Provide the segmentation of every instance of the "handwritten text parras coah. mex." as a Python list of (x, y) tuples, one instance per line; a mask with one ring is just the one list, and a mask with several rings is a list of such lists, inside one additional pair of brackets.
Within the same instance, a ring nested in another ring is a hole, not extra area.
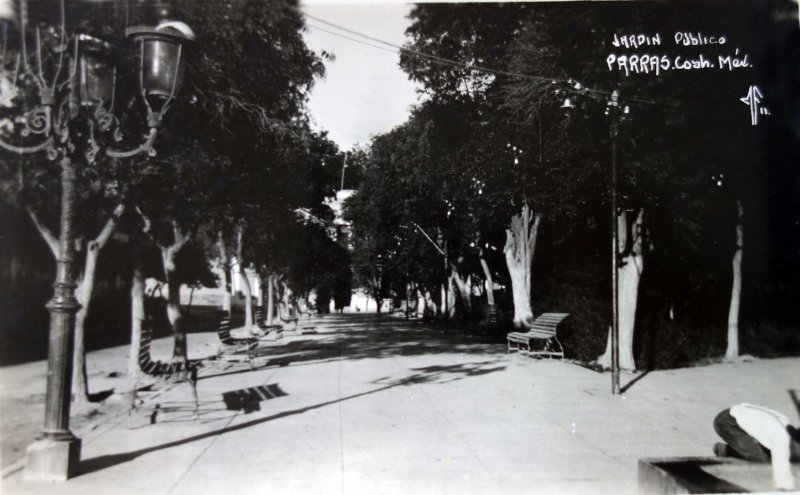
[(680, 32), (675, 33), (667, 43), (659, 32), (651, 35), (641, 34), (622, 35), (615, 33), (611, 42), (612, 47), (637, 51), (633, 53), (611, 53), (605, 58), (609, 71), (624, 71), (626, 76), (633, 74), (649, 74), (660, 75), (665, 72), (675, 70), (703, 70), (712, 69), (732, 71), (752, 67), (748, 54), (744, 53), (738, 48), (734, 48), (728, 53), (717, 54), (712, 56), (701, 53), (689, 55), (668, 55), (663, 53), (638, 53), (641, 48), (648, 48), (648, 52), (650, 47), (663, 47), (670, 45), (681, 47), (700, 47), (723, 46), (728, 44), (728, 38), (723, 35), (710, 35), (699, 32)]

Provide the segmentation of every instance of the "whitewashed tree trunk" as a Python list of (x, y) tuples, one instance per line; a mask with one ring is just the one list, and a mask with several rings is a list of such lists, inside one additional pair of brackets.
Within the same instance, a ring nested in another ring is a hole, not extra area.
[(739, 355), (739, 312), (741, 293), (741, 285), (742, 275), (741, 271), (743, 248), (743, 208), (741, 202), (737, 202), (738, 215), (736, 229), (736, 244), (732, 262), (733, 277), (731, 295), (728, 318), (727, 343), (725, 355), (725, 359), (736, 359)]
[(88, 387), (88, 375), (86, 366), (85, 345), (85, 325), (94, 284), (98, 254), (98, 250), (96, 246), (87, 250), (83, 275), (77, 283), (75, 295), (81, 306), (75, 316), (74, 346), (72, 388), (73, 386), (73, 401), (77, 403), (86, 403), (90, 402)]
[(528, 328), (534, 319), (530, 295), (531, 272), (539, 225), (541, 220), (541, 215), (533, 213), (528, 206), (524, 205), (520, 213), (512, 217), (510, 226), (506, 231), (506, 242), (504, 248), (504, 252), (511, 280), (514, 309), (513, 323), (515, 328), (520, 329)]
[(448, 302), (447, 314), (449, 318), (454, 318), (456, 311), (456, 303), (455, 305), (456, 297), (456, 285), (453, 278), (449, 277), (446, 285), (448, 298), (447, 300)]
[(288, 285), (285, 281), (281, 280), (282, 290), (281, 294), (282, 296), (282, 300), (284, 307), (286, 311), (286, 316), (291, 317), (293, 316), (291, 312), (292, 310), (292, 303), (291, 305), (292, 294), (291, 290)]
[[(464, 280), (457, 271), (455, 266), (451, 265), (451, 288), (453, 284), (457, 290), (459, 295), (464, 303), (464, 307), (469, 310), (471, 307), (471, 293), (467, 284), (467, 281)], [(455, 304), (452, 304), (452, 308), (451, 313), (455, 313)], [(453, 298), (453, 303), (456, 301)]]
[(447, 313), (447, 309), (450, 302), (447, 298), (446, 289), (446, 285), (442, 284), (439, 288), (439, 295), (441, 304), (440, 305), (441, 313), (443, 316)]
[(222, 308), (229, 316), (231, 313), (231, 302), (232, 286), (230, 264), (230, 260), (227, 254), (227, 251), (222, 231), (219, 231), (217, 239), (217, 244), (219, 252), (220, 262), (220, 266), (223, 276), (222, 280), (224, 287), (222, 304)]
[(263, 282), (261, 277), (258, 273), (254, 273), (253, 276), (254, 283), (257, 302), (256, 301), (257, 306), (263, 308), (264, 299)]
[(137, 207), (137, 211), (144, 223), (142, 232), (148, 235), (161, 252), (162, 264), (168, 289), (167, 308), (167, 316), (173, 331), (174, 341), (173, 360), (184, 362), (188, 361), (187, 337), (182, 327), (182, 313), (180, 303), (180, 294), (181, 282), (177, 276), (175, 260), (177, 254), (191, 238), (191, 233), (186, 233), (176, 221), (172, 220), (173, 242), (170, 246), (163, 246), (150, 234), (151, 224), (147, 216)]
[(275, 305), (275, 296), (274, 292), (276, 281), (276, 276), (272, 273), (268, 276), (267, 285), (267, 309), (266, 324), (270, 326), (274, 325)]
[[(72, 400), (81, 403), (89, 402), (88, 379), (86, 368), (85, 342), (85, 322), (90, 307), (96, 275), (97, 261), (100, 252), (110, 239), (125, 208), (125, 204), (118, 204), (111, 216), (106, 222), (97, 237), (86, 244), (85, 249), (85, 256), (84, 271), (77, 283), (75, 295), (81, 306), (75, 316), (74, 349), (73, 353)], [(35, 226), (50, 248), (57, 262), (60, 252), (58, 238), (40, 222), (35, 212), (29, 208), (28, 212)]]
[[(633, 345), (635, 318), (638, 298), (638, 289), (643, 267), (643, 242), (642, 235), (643, 211), (640, 210), (630, 229), (631, 235), (630, 249), (618, 264), (619, 303), (619, 359), (620, 369), (629, 370), (636, 370), (633, 354)], [(628, 217), (624, 211), (617, 216), (618, 224), (618, 240), (617, 253), (624, 253), (628, 243)], [(597, 360), (598, 364), (604, 368), (611, 368), (611, 337), (609, 333), (605, 352)]]
[(249, 278), (245, 269), (245, 264), (242, 255), (242, 247), (243, 227), (239, 226), (236, 232), (237, 243), (236, 246), (236, 252), (238, 263), (239, 276), (242, 292), (245, 298), (245, 322), (244, 327), (246, 336), (252, 336), (253, 313), (252, 310), (252, 292)]
[(430, 291), (425, 291), (424, 295), (423, 315), (429, 315), (434, 318), (438, 313), (438, 309), (437, 305), (434, 301)]
[(178, 250), (175, 245), (168, 247), (161, 247), (162, 264), (165, 274), (167, 286), (167, 316), (173, 330), (174, 342), (173, 359), (179, 361), (188, 361), (188, 356), (187, 339), (182, 327), (182, 311), (180, 305), (180, 293), (181, 283), (177, 276), (175, 264), (175, 258)]
[(491, 307), (495, 305), (494, 294), (494, 285), (492, 275), (484, 256), (481, 250), (480, 257), (480, 263), (484, 273), (485, 279), (485, 290), (487, 298), (487, 304)]
[(144, 278), (140, 267), (136, 266), (133, 271), (130, 296), (131, 300), (131, 341), (128, 370), (129, 375), (136, 375), (140, 373), (140, 369), (138, 357), (141, 344), (141, 337), (142, 323), (145, 318), (145, 309), (144, 305), (145, 293), (145, 287)]

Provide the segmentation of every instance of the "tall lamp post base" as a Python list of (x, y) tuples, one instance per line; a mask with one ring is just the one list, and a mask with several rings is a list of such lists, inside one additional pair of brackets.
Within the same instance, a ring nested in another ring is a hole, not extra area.
[(80, 439), (69, 434), (58, 437), (45, 437), (28, 446), (26, 454), (26, 464), (24, 476), (26, 481), (47, 481), (51, 482), (64, 481), (75, 476), (77, 473), (80, 459), (81, 443)]

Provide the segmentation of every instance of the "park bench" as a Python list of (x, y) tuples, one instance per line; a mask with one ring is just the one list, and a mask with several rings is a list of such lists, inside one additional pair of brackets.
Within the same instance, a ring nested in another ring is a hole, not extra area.
[[(197, 383), (198, 369), (203, 365), (197, 360), (165, 362), (152, 359), (150, 351), (153, 335), (152, 323), (149, 318), (142, 321), (141, 330), (141, 338), (138, 357), (138, 361), (141, 372), (137, 374), (136, 380), (131, 393), (131, 405), (128, 416), (137, 408), (136, 399), (140, 381), (145, 378), (151, 378), (157, 381), (168, 383), (177, 383), (186, 382), (191, 386), (194, 404), (194, 419), (198, 418), (199, 412), (197, 390)], [(156, 410), (151, 419), (151, 423), (155, 422)]]
[(231, 336), (230, 317), (226, 314), (220, 321), (217, 334), (220, 342), (220, 347), (218, 357), (223, 360), (228, 361), (246, 361), (249, 363), (251, 370), (255, 368), (254, 364), (255, 352), (259, 345), (258, 339), (254, 337), (246, 337), (242, 338)]
[(261, 306), (256, 306), (255, 311), (256, 324), (258, 329), (259, 337), (260, 341), (269, 341), (280, 342), (283, 338), (283, 329), (282, 325), (267, 325), (265, 319), (263, 310)]
[(294, 325), (291, 331), (298, 334), (309, 333), (316, 333), (311, 331), (316, 327), (313, 325), (300, 325), (300, 317), (298, 313), (292, 314), (283, 302), (278, 304), (278, 319), (285, 324), (292, 324)]
[[(513, 349), (531, 356), (564, 357), (563, 348), (557, 338), (556, 333), (558, 325), (570, 314), (566, 313), (544, 313), (536, 318), (528, 332), (512, 332), (507, 335), (508, 347), (509, 354)], [(531, 347), (531, 341), (542, 341), (542, 349), (534, 351)], [(553, 349), (553, 343), (558, 346), (558, 350)], [(512, 348), (512, 343), (517, 346)], [(521, 347), (526, 346), (526, 350)]]
[(278, 306), (278, 318), (285, 324), (294, 324), (293, 330), (297, 330), (298, 326), (299, 319), (297, 315), (291, 315), (289, 310), (284, 303), (280, 302)]

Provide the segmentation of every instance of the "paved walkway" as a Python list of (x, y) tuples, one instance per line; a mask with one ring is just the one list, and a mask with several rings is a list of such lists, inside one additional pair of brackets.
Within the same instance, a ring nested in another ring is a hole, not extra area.
[[(198, 384), (201, 418), (192, 422), (190, 388), (182, 384), (146, 400), (161, 407), (154, 425), (145, 413), (135, 415), (132, 423), (121, 417), (84, 437), (80, 476), (55, 486), (23, 482), (19, 472), (2, 481), (3, 494), (160, 494), (275, 493), (352, 494), (637, 493), (637, 460), (643, 457), (708, 455), (715, 438), (711, 423), (716, 412), (738, 401), (756, 402), (787, 412), (795, 422), (798, 414), (787, 391), (799, 385), (800, 359), (768, 360), (657, 372), (641, 375), (623, 374), (622, 384), (631, 384), (623, 396), (610, 395), (610, 377), (567, 362), (540, 360), (506, 354), (505, 344), (488, 344), (452, 335), (443, 335), (422, 325), (371, 315), (332, 315), (316, 320), (314, 333), (288, 337), (285, 345), (266, 349), (255, 372), (242, 365), (209, 367)], [(258, 399), (237, 411), (231, 393), (247, 389)]]

